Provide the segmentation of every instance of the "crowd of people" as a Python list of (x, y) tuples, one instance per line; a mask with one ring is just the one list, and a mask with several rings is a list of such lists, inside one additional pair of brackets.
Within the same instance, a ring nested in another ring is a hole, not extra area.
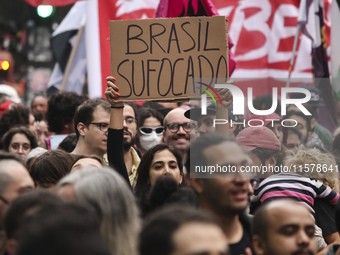
[[(72, 92), (57, 93), (48, 98), (42, 95), (36, 96), (28, 107), (14, 101), (10, 94), (0, 93), (0, 255), (54, 254), (153, 255), (223, 255), (340, 254), (340, 214), (338, 165), (340, 161), (340, 131), (332, 133), (316, 121), (320, 98), (315, 96), (303, 106), (313, 115), (305, 115), (298, 106), (288, 105), (286, 115), (281, 116), (280, 111), (267, 115), (253, 115), (246, 117), (233, 114), (231, 92), (226, 89), (219, 91), (222, 105), (208, 104), (206, 114), (201, 114), (201, 109), (192, 103), (140, 102), (121, 101), (115, 77), (108, 76), (105, 97), (92, 99)], [(270, 94), (253, 99), (256, 109), (269, 109), (272, 102)], [(315, 87), (302, 85), (312, 93), (319, 93)], [(227, 121), (216, 124), (216, 119)]]

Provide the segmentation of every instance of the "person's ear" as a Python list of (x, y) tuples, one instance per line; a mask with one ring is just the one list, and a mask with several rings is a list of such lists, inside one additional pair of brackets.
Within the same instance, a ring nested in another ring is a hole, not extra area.
[(316, 123), (317, 123), (317, 119), (314, 117), (312, 117), (311, 122), (311, 130), (313, 130)]
[(257, 255), (261, 255), (265, 254), (266, 248), (264, 240), (258, 235), (253, 235), (252, 240), (253, 248), (255, 252)]
[(77, 129), (80, 135), (80, 136), (84, 136), (85, 134), (85, 129), (86, 127), (84, 123), (80, 122), (77, 124)]
[(183, 173), (180, 173), (180, 179), (178, 184), (181, 185), (183, 181)]
[(9, 255), (15, 255), (18, 247), (18, 243), (17, 240), (13, 239), (8, 239), (6, 243), (6, 251), (7, 251)]
[(165, 145), (167, 141), (166, 140), (166, 130), (165, 128), (162, 135), (162, 140), (164, 144), (165, 142)]

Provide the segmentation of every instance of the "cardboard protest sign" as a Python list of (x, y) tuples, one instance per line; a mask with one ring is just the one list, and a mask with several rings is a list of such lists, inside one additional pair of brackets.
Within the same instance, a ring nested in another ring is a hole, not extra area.
[(188, 99), (195, 89), (194, 79), (202, 78), (211, 80), (209, 85), (213, 85), (216, 78), (227, 80), (228, 76), (228, 60), (227, 23), (225, 17), (221, 16), (213, 17), (194, 17), (134, 20), (124, 20), (110, 21), (111, 75), (117, 79), (116, 83), (119, 88), (120, 100), (128, 101), (157, 100), (179, 100)]

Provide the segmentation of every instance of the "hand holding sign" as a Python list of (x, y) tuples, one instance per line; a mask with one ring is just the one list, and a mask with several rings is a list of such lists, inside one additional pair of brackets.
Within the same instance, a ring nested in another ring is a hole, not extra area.
[(120, 97), (120, 94), (118, 93), (119, 89), (115, 84), (116, 79), (114, 77), (110, 76), (106, 78), (107, 82), (107, 88), (105, 92), (105, 95), (107, 99), (111, 105), (112, 106), (118, 106), (118, 103), (117, 98)]
[(230, 90), (226, 88), (224, 89), (222, 89), (219, 93), (222, 103), (222, 106), (226, 108), (227, 108), (232, 104), (233, 100), (233, 96)]
[(109, 128), (120, 130), (118, 129), (123, 129), (123, 114), (124, 102), (120, 101), (120, 102), (116, 99), (120, 97), (120, 94), (118, 93), (119, 89), (116, 85), (115, 83), (116, 79), (114, 77), (110, 76), (106, 78), (107, 82), (107, 88), (105, 92), (105, 95), (107, 99), (111, 105), (111, 109), (110, 120)]

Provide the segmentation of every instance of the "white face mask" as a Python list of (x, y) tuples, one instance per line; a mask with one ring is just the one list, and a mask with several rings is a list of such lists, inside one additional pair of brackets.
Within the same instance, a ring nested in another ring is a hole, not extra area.
[(149, 135), (143, 135), (139, 138), (140, 144), (145, 150), (148, 150), (154, 146), (160, 143), (162, 138), (162, 134), (158, 135), (157, 135), (155, 131), (151, 131), (153, 132)]

